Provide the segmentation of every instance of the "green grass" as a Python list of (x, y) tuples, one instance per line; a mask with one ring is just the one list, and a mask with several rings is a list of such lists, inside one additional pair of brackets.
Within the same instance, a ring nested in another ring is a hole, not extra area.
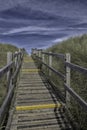
[[(1, 68), (7, 64), (7, 52), (9, 52), (9, 51), (13, 53), (16, 51), (18, 51), (18, 48), (12, 45), (8, 44), (0, 44), (0, 68)], [(7, 83), (6, 79), (6, 75), (5, 75), (1, 78), (0, 79), (0, 107), (6, 95), (7, 91), (7, 87), (6, 83)]]
[[(84, 36), (80, 36), (73, 38), (71, 38), (67, 40), (60, 43), (57, 43), (51, 47), (46, 50), (47, 51), (55, 53), (64, 53), (62, 54), (70, 53), (71, 55), (71, 62), (76, 64), (87, 68), (87, 35), (82, 35)], [(84, 99), (87, 103), (87, 75), (84, 75), (76, 71), (71, 71), (71, 87)], [(75, 121), (78, 122), (79, 126), (81, 130), (87, 130), (87, 114), (73, 98), (71, 97), (70, 111), (72, 114)], [(62, 60), (54, 58), (53, 59), (53, 67), (59, 70), (64, 74), (65, 74), (65, 66), (63, 64)], [(63, 83), (64, 83), (58, 76), (57, 78), (55, 74), (52, 74), (51, 78), (55, 83), (57, 86), (62, 92), (62, 94), (64, 94), (64, 90)]]

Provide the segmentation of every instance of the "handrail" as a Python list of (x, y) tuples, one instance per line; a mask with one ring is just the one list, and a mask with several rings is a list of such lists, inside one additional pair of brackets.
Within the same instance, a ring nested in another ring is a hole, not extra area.
[(65, 79), (65, 75), (64, 75), (60, 72), (57, 70), (56, 70), (52, 67), (51, 67), (45, 63), (41, 61), (41, 63), (45, 65), (47, 67), (52, 71), (63, 79)]
[(13, 67), (14, 63), (15, 62), (12, 62), (10, 63), (2, 68), (1, 70), (0, 68), (0, 78)]
[(4, 77), (4, 74), (7, 74), (7, 78), (8, 76), (7, 80), (8, 84), (7, 82), (8, 86), (7, 84), (8, 88), (8, 91), (6, 96), (0, 108), (0, 125), (1, 125), (6, 114), (9, 108), (12, 98), (14, 91), (13, 91), (15, 87), (17, 80), (18, 73), (21, 67), (23, 58), (23, 53), (21, 52), (17, 52), (14, 54), (13, 55), (10, 51), (8, 59), (9, 61), (9, 63), (1, 69), (0, 70), (0, 79), (3, 75)]
[[(51, 53), (47, 52), (44, 52), (40, 50), (40, 53), (38, 53), (37, 54), (37, 49), (35, 49), (34, 57), (37, 57), (37, 59), (41, 64), (46, 66), (47, 68), (51, 70), (58, 75), (65, 81), (66, 81), (64, 84), (64, 86), (66, 90), (66, 92), (69, 92), (67, 93), (66, 94), (66, 99), (68, 97), (69, 99), (69, 95), (67, 94), (69, 94), (81, 105), (84, 109), (85, 110), (87, 111), (87, 103), (78, 95), (80, 94), (77, 94), (72, 88), (71, 90), (69, 83), (70, 85), (70, 69), (73, 69), (84, 74), (87, 74), (87, 68), (85, 68), (81, 66), (68, 62), (68, 61), (70, 58), (69, 53), (67, 56), (63, 54), (59, 54), (53, 53), (49, 52)], [(43, 61), (45, 58), (46, 57), (42, 57), (43, 53), (45, 55), (51, 56), (50, 55), (52, 56), (59, 57), (63, 59), (64, 59), (64, 65), (66, 66), (65, 73), (67, 75), (64, 75), (57, 70), (56, 70), (52, 67), (48, 65), (48, 64)], [(33, 51), (34, 53), (34, 50)], [(38, 51), (39, 52), (39, 49)], [(67, 99), (66, 100), (67, 102)]]
[(60, 53), (56, 54), (58, 53), (47, 52), (43, 52), (42, 50), (42, 54), (50, 55), (64, 59), (65, 59), (65, 55)]
[(87, 74), (87, 68), (82, 67), (78, 65), (71, 63), (65, 62), (65, 65), (71, 68), (72, 69), (73, 69), (84, 74)]
[(72, 98), (73, 96), (78, 103), (79, 101), (79, 103), (87, 112), (87, 104), (75, 91), (68, 86), (66, 85), (68, 84), (64, 84), (65, 88), (72, 96)]

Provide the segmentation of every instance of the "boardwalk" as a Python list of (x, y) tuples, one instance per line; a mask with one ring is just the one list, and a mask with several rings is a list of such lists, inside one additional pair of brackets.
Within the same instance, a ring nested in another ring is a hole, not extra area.
[(46, 80), (43, 75), (40, 71), (36, 66), (32, 58), (30, 57), (25, 57), (24, 60), (20, 76), (20, 80), (17, 87), (16, 86), (15, 95), (15, 100), (13, 106), (11, 107), (15, 109), (14, 110), (12, 117), (10, 128), (10, 130), (44, 130), (42, 129), (49, 130), (53, 130), (51, 129), (58, 130), (71, 130), (71, 127), (69, 123), (64, 114), (61, 103), (60, 99), (56, 98), (55, 94), (52, 90), (50, 85)]

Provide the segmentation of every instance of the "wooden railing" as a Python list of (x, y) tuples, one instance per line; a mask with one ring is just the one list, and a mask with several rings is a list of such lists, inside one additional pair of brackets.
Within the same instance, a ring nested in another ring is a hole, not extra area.
[(18, 74), (20, 70), (23, 58), (23, 54), (20, 50), (19, 52), (15, 52), (15, 54), (13, 54), (10, 52), (7, 53), (7, 65), (0, 69), (0, 78), (1, 78), (5, 75), (7, 75), (7, 86), (6, 84), (7, 88), (7, 93), (5, 98), (0, 108), (0, 126), (2, 126), (2, 122), (3, 123), (5, 119), (10, 106), (14, 91), (15, 86), (16, 86)]
[[(48, 70), (49, 68), (49, 77), (52, 71), (54, 73), (61, 78), (64, 82), (64, 89), (66, 90), (65, 99), (66, 106), (69, 107), (70, 103), (69, 105), (70, 100), (70, 96), (72, 96), (73, 97), (75, 101), (77, 101), (84, 110), (87, 111), (87, 102), (84, 100), (83, 100), (81, 96), (78, 95), (80, 94), (78, 94), (71, 88), (70, 81), (71, 70), (74, 70), (79, 72), (85, 75), (86, 74), (87, 76), (87, 68), (82, 67), (78, 65), (71, 63), (70, 61), (71, 57), (70, 59), (70, 55), (68, 52), (66, 55), (62, 54), (57, 54), (49, 52), (48, 54), (48, 52), (44, 52), (40, 49), (32, 49), (32, 54), (33, 58), (41, 64), (40, 66), (45, 66)], [(52, 58), (54, 57), (59, 58), (63, 60), (63, 63), (65, 67), (65, 74), (63, 74), (59, 71), (53, 68), (52, 65)], [(45, 60), (48, 55), (48, 63), (45, 61), (47, 60)]]

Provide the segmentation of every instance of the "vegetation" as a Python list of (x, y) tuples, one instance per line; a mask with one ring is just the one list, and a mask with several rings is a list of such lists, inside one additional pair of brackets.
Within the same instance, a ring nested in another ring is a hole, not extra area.
[[(13, 52), (18, 51), (18, 48), (12, 45), (8, 44), (0, 44), (0, 68), (1, 68), (7, 64), (7, 52), (10, 52), (8, 51), (15, 53)], [(7, 90), (7, 86), (6, 85), (7, 81), (6, 83), (6, 75), (1, 78), (0, 79), (0, 105), (1, 105), (3, 100), (4, 100)]]
[[(87, 35), (83, 35), (83, 36), (73, 38), (67, 39), (69, 40), (64, 41), (61, 43), (57, 43), (51, 47), (47, 49), (47, 51), (55, 53), (64, 53), (62, 54), (70, 53), (71, 55), (71, 62), (84, 67), (87, 68)], [(84, 99), (87, 103), (87, 75), (84, 75), (76, 71), (72, 70), (71, 71), (71, 87)], [(87, 130), (87, 111), (86, 113), (77, 102), (71, 97), (70, 111), (72, 114), (75, 121), (76, 122), (79, 124), (78, 127), (78, 129), (83, 130)], [(65, 66), (63, 64), (62, 60), (55, 58), (53, 58), (53, 67), (57, 69), (64, 74), (65, 74)], [(65, 94), (64, 91), (63, 84), (65, 83), (58, 77), (57, 79), (56, 75), (52, 74), (51, 77), (51, 78), (55, 83), (60, 90), (61, 90), (63, 95)]]

